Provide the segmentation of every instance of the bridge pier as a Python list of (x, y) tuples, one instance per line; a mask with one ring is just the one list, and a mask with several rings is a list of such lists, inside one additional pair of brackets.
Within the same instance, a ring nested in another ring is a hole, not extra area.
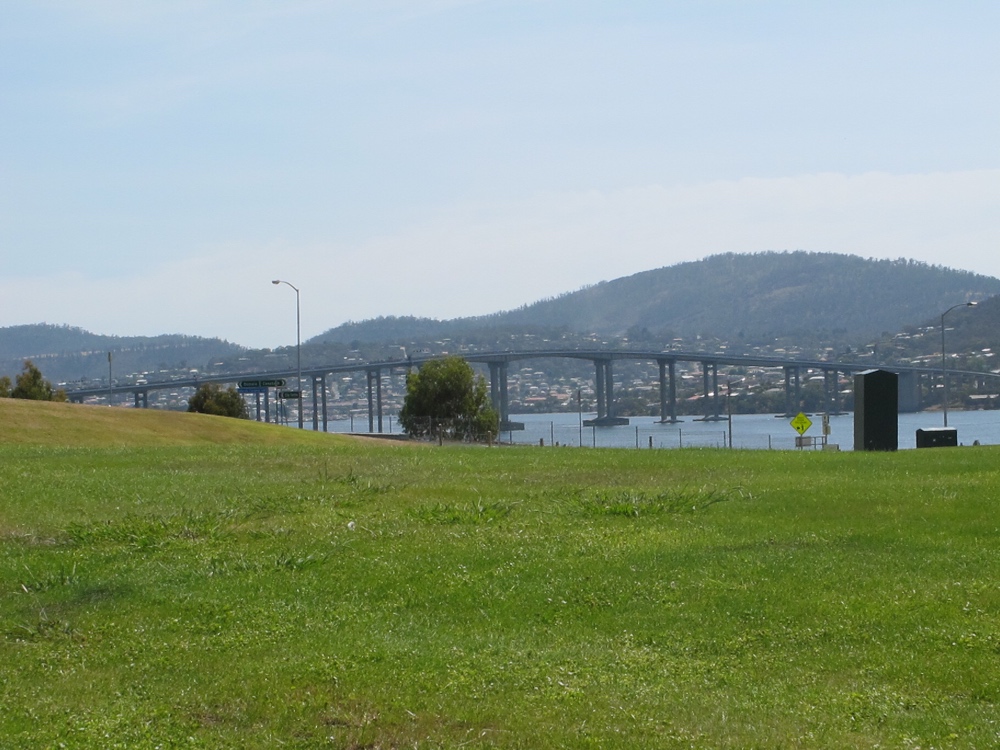
[(693, 421), (721, 421), (718, 381), (718, 363), (702, 361), (701, 363), (703, 378), (703, 394), (704, 416)]
[(784, 366), (785, 384), (785, 399), (786, 403), (785, 414), (786, 417), (793, 417), (799, 413), (801, 405), (801, 391), (800, 368), (796, 366)]
[(524, 430), (524, 423), (511, 421), (509, 417), (508, 370), (508, 361), (489, 361), (491, 403), (499, 418), (499, 432), (507, 432)]
[(681, 421), (677, 417), (676, 392), (676, 361), (672, 359), (668, 360), (661, 359), (657, 360), (659, 367), (659, 382), (661, 423), (672, 424)]
[(910, 413), (919, 411), (921, 406), (919, 377), (917, 373), (909, 372), (903, 372), (898, 374), (898, 410), (902, 413)]
[[(323, 432), (327, 432), (328, 423), (327, 418), (327, 402), (325, 380), (325, 374), (311, 376), (312, 392), (313, 430), (319, 432), (320, 411), (322, 411)], [(322, 407), (320, 410), (320, 398)]]
[(382, 385), (381, 367), (367, 370), (367, 392), (369, 433), (374, 433), (376, 420), (377, 418), (377, 432), (381, 434), (383, 430)]
[(823, 369), (824, 385), (824, 397), (827, 414), (838, 415), (842, 413), (840, 407), (839, 371), (836, 369)]
[(722, 419), (721, 414), (721, 403), (718, 376), (718, 362), (712, 364), (713, 398), (713, 421), (719, 421)]
[(597, 399), (596, 410), (598, 419), (602, 419), (607, 415), (605, 397), (606, 395), (604, 377), (605, 379), (605, 371), (603, 367), (603, 363), (599, 361), (595, 361), (596, 372), (595, 377), (595, 388)]
[(629, 425), (629, 419), (622, 417), (615, 417), (614, 412), (613, 387), (613, 376), (612, 359), (609, 357), (605, 359), (593, 359), (596, 368), (595, 387), (598, 399), (597, 418), (583, 421), (585, 426), (610, 426)]
[(144, 390), (138, 391), (138, 390), (134, 392), (134, 408), (148, 408), (148, 391)]

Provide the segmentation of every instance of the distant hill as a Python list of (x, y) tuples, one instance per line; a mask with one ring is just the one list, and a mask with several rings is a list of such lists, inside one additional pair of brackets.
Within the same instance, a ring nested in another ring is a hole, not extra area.
[(314, 338), (313, 342), (387, 341), (424, 340), (476, 329), (510, 330), (534, 327), (615, 336), (687, 337), (701, 336), (766, 343), (778, 338), (807, 338), (856, 342), (904, 328), (958, 302), (984, 299), (1000, 293), (1000, 279), (907, 260), (876, 260), (847, 255), (798, 251), (716, 255), (702, 260), (639, 273), (493, 315), (440, 321), (414, 318), (387, 318), (343, 324)]
[[(954, 357), (959, 355), (963, 368), (998, 370), (1000, 363), (1000, 295), (979, 302), (975, 307), (959, 307), (948, 314), (946, 320), (947, 331), (946, 350)], [(941, 307), (934, 316), (925, 316), (915, 325), (908, 325), (890, 335), (882, 336), (872, 343), (881, 361), (922, 358), (929, 364), (936, 366), (940, 361), (941, 347), (941, 314), (949, 307)]]
[(21, 371), (24, 359), (31, 359), (42, 371), (45, 377), (52, 382), (75, 381), (82, 379), (106, 379), (108, 375), (108, 352), (112, 352), (112, 374), (116, 379), (128, 374), (149, 371), (200, 368), (217, 359), (238, 354), (245, 348), (219, 339), (180, 335), (164, 335), (152, 337), (123, 337), (94, 334), (76, 327), (45, 324), (0, 327), (0, 375), (13, 376)]
[[(731, 344), (730, 351), (782, 346), (818, 352), (831, 345), (843, 352), (876, 344), (881, 355), (905, 357), (941, 351), (937, 337), (926, 328), (938, 325), (940, 312), (961, 301), (983, 301), (976, 309), (957, 309), (948, 317), (950, 350), (971, 351), (1000, 346), (1000, 279), (907, 260), (875, 260), (845, 255), (799, 252), (745, 254), (727, 254), (649, 271), (598, 284), (509, 311), (444, 321), (411, 317), (387, 317), (343, 324), (303, 343), (303, 364), (396, 358), (417, 351), (452, 351), (464, 348), (572, 348), (628, 339), (635, 346), (658, 348), (681, 336), (685, 345), (712, 348), (723, 340)], [(0, 328), (0, 376), (20, 373), (24, 359), (31, 358), (51, 382), (107, 381), (109, 351), (113, 353), (112, 374), (119, 382), (149, 371), (151, 380), (194, 368), (203, 373), (266, 371), (294, 366), (295, 347), (253, 351), (220, 339), (180, 335), (123, 337), (94, 334), (76, 327), (41, 324)]]

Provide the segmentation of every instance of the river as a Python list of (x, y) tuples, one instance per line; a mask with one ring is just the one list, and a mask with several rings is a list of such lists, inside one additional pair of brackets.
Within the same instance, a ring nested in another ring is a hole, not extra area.
[[(511, 415), (511, 421), (524, 423), (524, 431), (503, 432), (500, 439), (518, 444), (549, 445), (596, 447), (636, 448), (725, 447), (729, 445), (729, 425), (726, 420), (709, 422), (698, 421), (696, 417), (683, 417), (684, 421), (674, 424), (659, 424), (656, 417), (630, 417), (630, 425), (613, 427), (581, 427), (581, 416), (574, 413)], [(788, 418), (771, 415), (733, 415), (732, 420), (732, 446), (741, 449), (769, 449), (794, 450), (798, 433), (792, 427)], [(1000, 444), (1000, 411), (949, 411), (949, 426), (957, 429), (960, 444)], [(898, 443), (900, 449), (915, 449), (917, 429), (943, 426), (941, 412), (901, 413), (898, 418)], [(853, 413), (830, 417), (831, 432), (827, 442), (847, 451), (853, 448)], [(810, 415), (813, 424), (805, 433), (806, 437), (822, 435), (822, 416)], [(351, 432), (352, 423), (348, 420), (330, 420), (330, 432)], [(386, 432), (399, 433), (396, 419), (388, 418), (383, 422)], [(356, 431), (364, 431), (368, 424), (366, 415), (363, 420), (356, 417), (353, 426)], [(595, 414), (583, 413), (582, 420), (595, 418)]]

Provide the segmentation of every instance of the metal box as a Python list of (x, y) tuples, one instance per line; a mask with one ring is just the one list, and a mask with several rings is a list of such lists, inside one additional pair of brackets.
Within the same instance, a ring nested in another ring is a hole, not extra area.
[(944, 447), (954, 447), (958, 445), (957, 433), (957, 429), (941, 427), (939, 428), (924, 428), (916, 430), (916, 447), (921, 448)]
[(854, 451), (896, 451), (898, 447), (898, 374), (887, 371), (875, 369), (857, 373), (854, 378)]

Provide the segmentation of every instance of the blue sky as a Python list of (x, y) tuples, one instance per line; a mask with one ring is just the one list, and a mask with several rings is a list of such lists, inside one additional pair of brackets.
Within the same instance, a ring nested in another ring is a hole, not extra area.
[(269, 280), (283, 278), (300, 287), (304, 339), (347, 320), (409, 314), (443, 318), (496, 312), (596, 282), (718, 253), (797, 249), (919, 260), (1000, 277), (1000, 2), (859, 2), (499, 0), (212, 0), (138, 3), (133, 0), (36, 1), (6, 4), (0, 32), (0, 326), (49, 321), (117, 335), (176, 333), (218, 336), (253, 347), (294, 344), (294, 294)]

